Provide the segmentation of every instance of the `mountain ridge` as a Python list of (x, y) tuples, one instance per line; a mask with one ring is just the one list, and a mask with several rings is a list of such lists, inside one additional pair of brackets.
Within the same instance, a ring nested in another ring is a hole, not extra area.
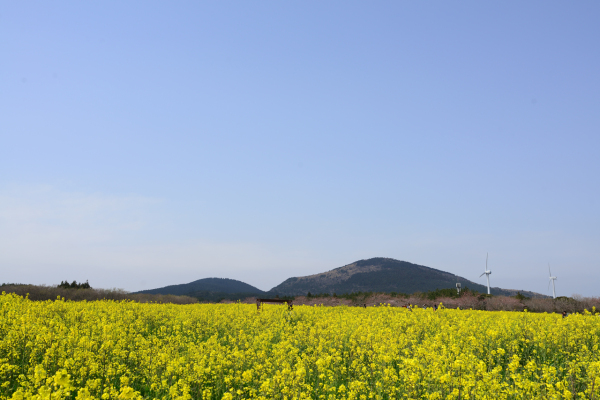
[(184, 284), (171, 285), (154, 289), (143, 290), (135, 293), (158, 294), (164, 294), (183, 295), (195, 297), (202, 300), (213, 301), (219, 301), (223, 299), (236, 299), (243, 296), (248, 297), (265, 294), (265, 292), (253, 286), (238, 280), (226, 278), (218, 278), (213, 277), (209, 278), (205, 278)]
[[(266, 292), (240, 281), (226, 278), (205, 278), (185, 284), (167, 286), (162, 288), (144, 290), (137, 293), (164, 294), (176, 294), (193, 296), (203, 300), (216, 301), (220, 299), (240, 299), (245, 297), (268, 296), (297, 296), (311, 294), (346, 294), (354, 292), (392, 292), (409, 294), (456, 287), (457, 280), (461, 283), (463, 289), (467, 287), (471, 290), (487, 294), (487, 287), (445, 271), (404, 261), (381, 257), (376, 257), (357, 261), (325, 272), (309, 275), (289, 278)], [(541, 294), (529, 291), (492, 287), (490, 292), (494, 295), (514, 296), (518, 292), (529, 297), (547, 297)]]
[[(389, 258), (377, 257), (359, 261), (321, 273), (307, 276), (289, 278), (269, 291), (268, 293), (279, 295), (290, 296), (304, 295), (309, 292), (314, 293), (345, 294), (355, 292), (393, 292), (409, 294), (456, 287), (457, 279), (461, 283), (463, 288), (467, 287), (472, 290), (483, 293), (487, 293), (487, 287), (445, 271), (421, 265)], [(495, 288), (491, 288), (491, 293), (497, 295), (515, 295), (518, 290)], [(526, 291), (518, 291), (526, 295), (540, 296), (537, 293)]]

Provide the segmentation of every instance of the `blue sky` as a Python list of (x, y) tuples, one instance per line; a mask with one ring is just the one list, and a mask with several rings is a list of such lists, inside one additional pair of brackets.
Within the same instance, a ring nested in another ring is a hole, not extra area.
[(266, 290), (291, 276), (312, 274), (374, 256), (391, 257), (449, 271), (478, 282), (489, 251), (492, 286), (548, 292), (547, 264), (557, 276), (557, 295), (600, 296), (599, 159), (600, 98), (599, 3), (591, 1), (474, 2), (104, 2), (3, 2), (0, 11), (0, 281), (55, 284), (64, 279), (89, 280), (92, 286), (139, 290), (214, 276), (236, 278)]

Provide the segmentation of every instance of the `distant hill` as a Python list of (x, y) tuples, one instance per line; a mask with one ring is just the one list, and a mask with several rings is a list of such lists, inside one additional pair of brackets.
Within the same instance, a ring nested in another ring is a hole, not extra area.
[[(367, 260), (362, 260), (323, 273), (301, 277), (290, 278), (272, 289), (268, 293), (274, 295), (292, 296), (305, 295), (309, 292), (313, 294), (328, 293), (344, 294), (355, 292), (393, 292), (410, 294), (416, 292), (424, 292), (447, 288), (455, 288), (457, 277), (451, 273), (420, 265), (388, 258), (372, 258)], [(487, 293), (487, 287), (459, 277), (458, 281), (465, 287), (478, 292)], [(516, 295), (517, 291), (497, 288), (491, 288), (491, 293), (495, 295), (504, 295), (511, 296)], [(524, 296), (541, 296), (532, 292), (520, 291)]]
[(264, 295), (265, 292), (253, 286), (237, 280), (224, 278), (205, 278), (185, 284), (173, 285), (160, 288), (140, 291), (136, 293), (161, 294), (184, 295), (195, 297), (201, 300), (208, 301), (219, 301), (223, 299), (230, 299), (235, 300), (253, 296)]
[[(224, 299), (235, 300), (259, 296), (273, 297), (278, 296), (297, 296), (310, 294), (343, 294), (355, 292), (392, 292), (409, 294), (447, 288), (455, 288), (457, 278), (454, 274), (428, 267), (388, 258), (372, 258), (367, 260), (361, 260), (323, 273), (307, 276), (290, 278), (267, 292), (237, 280), (222, 278), (207, 278), (188, 283), (141, 291), (136, 293), (182, 295), (191, 296), (203, 301), (217, 302)], [(487, 293), (487, 286), (458, 277), (463, 287), (482, 293)], [(491, 288), (492, 295), (514, 296), (519, 291), (509, 289)], [(520, 290), (521, 294), (530, 297), (547, 297), (537, 293)]]

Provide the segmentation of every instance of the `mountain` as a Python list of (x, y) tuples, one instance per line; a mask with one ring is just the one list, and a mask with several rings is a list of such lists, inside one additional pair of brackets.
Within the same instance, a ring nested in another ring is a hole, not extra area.
[[(424, 266), (388, 258), (372, 258), (367, 260), (361, 260), (323, 273), (301, 277), (291, 277), (267, 292), (237, 280), (222, 278), (207, 278), (188, 283), (141, 291), (137, 293), (185, 295), (195, 297), (201, 300), (214, 302), (226, 299), (235, 300), (259, 296), (294, 296), (305, 295), (309, 292), (313, 294), (343, 294), (355, 292), (392, 292), (409, 294), (447, 288), (455, 288), (457, 280), (466, 288), (482, 293), (487, 293), (487, 287), (447, 272)], [(496, 288), (491, 288), (491, 293), (495, 295), (514, 296), (519, 292), (528, 297), (546, 297), (533, 292)]]
[(191, 282), (186, 284), (172, 285), (156, 289), (144, 290), (136, 293), (161, 294), (184, 295), (195, 297), (201, 300), (212, 301), (219, 301), (223, 299), (230, 299), (235, 300), (253, 296), (264, 295), (265, 292), (253, 286), (237, 280), (224, 278), (206, 278)]
[[(423, 292), (446, 288), (456, 288), (457, 276), (447, 272), (424, 266), (388, 258), (373, 258), (366, 260), (362, 260), (323, 273), (301, 277), (290, 278), (267, 292), (272, 295), (294, 296), (305, 295), (309, 292), (313, 294), (330, 293), (342, 294), (356, 292), (393, 292), (410, 294), (416, 292)], [(459, 277), (458, 281), (465, 287), (478, 292), (487, 293), (487, 287)], [(511, 290), (496, 288), (491, 288), (491, 293), (495, 295), (506, 295), (513, 296), (517, 294), (517, 290)], [(526, 296), (540, 296), (531, 292), (521, 291)]]

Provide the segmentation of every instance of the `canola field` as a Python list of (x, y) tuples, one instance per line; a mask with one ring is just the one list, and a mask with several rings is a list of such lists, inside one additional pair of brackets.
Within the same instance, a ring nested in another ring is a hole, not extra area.
[(254, 305), (237, 304), (175, 305), (104, 301), (94, 302), (35, 302), (12, 295), (1, 294), (0, 302), (0, 399), (9, 399), (374, 399), (600, 399), (600, 317), (589, 314), (568, 316), (514, 312), (498, 312), (393, 308), (385, 306), (368, 308), (299, 306), (290, 311), (283, 305), (266, 305), (259, 313)]

